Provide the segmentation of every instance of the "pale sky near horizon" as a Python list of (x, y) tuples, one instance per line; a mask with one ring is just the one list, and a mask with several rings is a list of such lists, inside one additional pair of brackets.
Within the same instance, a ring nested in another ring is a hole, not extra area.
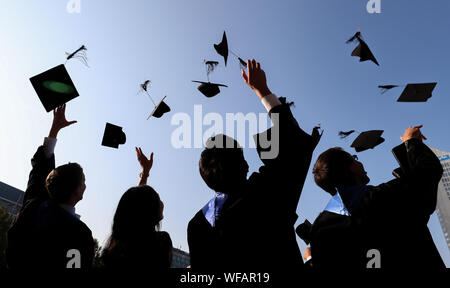
[[(383, 129), (386, 141), (375, 149), (357, 154), (375, 185), (391, 180), (393, 169), (398, 167), (390, 150), (401, 142), (399, 138), (407, 127), (423, 123), (428, 145), (450, 152), (450, 136), (448, 132), (450, 99), (449, 75), (450, 59), (445, 51), (450, 51), (449, 26), (450, 1), (400, 0), (394, 1), (382, 0), (382, 14), (368, 14), (365, 0), (337, 1), (330, 0), (272, 1), (169, 0), (159, 1), (95, 1), (81, 0), (81, 13), (69, 14), (66, 9), (67, 0), (0, 1), (0, 33), (2, 41), (0, 61), (0, 181), (25, 190), (32, 155), (48, 133), (53, 114), (46, 113), (29, 81), (31, 77), (66, 61), (64, 52), (74, 51), (83, 43), (88, 47), (89, 69), (77, 61), (69, 61), (66, 66), (81, 96), (68, 103), (66, 111), (68, 120), (78, 120), (77, 124), (60, 131), (55, 153), (57, 166), (71, 161), (80, 163), (85, 171), (87, 182), (85, 197), (77, 206), (77, 211), (102, 245), (109, 235), (115, 209), (122, 194), (130, 187), (137, 184), (140, 168), (136, 160), (134, 146), (141, 146), (145, 153), (155, 152), (155, 162), (149, 180), (165, 204), (165, 218), (162, 223), (163, 230), (169, 232), (175, 246), (187, 251), (186, 229), (188, 221), (213, 195), (198, 174), (198, 160), (202, 149), (175, 149), (171, 143), (171, 134), (177, 128), (170, 123), (174, 114), (182, 112), (194, 117), (194, 105), (202, 105), (203, 115), (207, 113), (264, 113), (266, 109), (242, 81), (238, 61), (230, 54), (226, 68), (211, 44), (220, 42), (224, 29), (227, 33), (230, 48), (245, 58), (256, 58), (266, 72), (269, 86), (274, 93), (295, 102), (292, 110), (300, 125), (308, 133), (319, 123), (325, 131), (312, 160), (329, 147), (341, 146), (352, 153), (351, 140), (339, 140), (338, 130), (364, 130)], [(312, 222), (326, 205), (330, 197), (314, 184), (310, 169), (298, 207), (299, 225), (306, 217)], [(377, 87), (381, 84), (404, 84), (417, 82), (439, 82), (431, 98), (425, 103), (397, 103), (402, 88), (381, 95)], [(204, 59), (220, 61), (220, 66), (210, 76), (211, 81), (228, 84), (217, 97), (206, 99), (190, 80), (206, 80)], [(371, 62), (359, 63), (357, 58), (349, 56), (356, 45), (345, 43), (359, 28), (380, 64), (380, 68)], [(146, 79), (152, 79), (150, 92), (156, 101), (167, 95), (166, 102), (173, 110), (160, 119), (145, 120), (153, 107), (147, 96), (138, 94), (139, 86)], [(127, 143), (116, 150), (100, 146), (105, 121), (122, 126), (127, 136)], [(450, 254), (435, 213), (430, 219), (429, 226), (436, 244), (446, 264), (450, 268)], [(254, 149), (244, 149), (251, 173), (261, 165)], [(306, 245), (298, 239), (302, 252)]]

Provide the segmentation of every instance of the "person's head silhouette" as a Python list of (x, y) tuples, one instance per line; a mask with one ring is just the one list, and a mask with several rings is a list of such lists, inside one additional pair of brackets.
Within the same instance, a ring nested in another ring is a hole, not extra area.
[(220, 134), (208, 139), (205, 150), (202, 152), (199, 163), (199, 168), (200, 174), (207, 185), (215, 191), (227, 194), (231, 194), (236, 191), (238, 191), (240, 186), (246, 182), (249, 167), (244, 157), (242, 148), (236, 140), (228, 136)]

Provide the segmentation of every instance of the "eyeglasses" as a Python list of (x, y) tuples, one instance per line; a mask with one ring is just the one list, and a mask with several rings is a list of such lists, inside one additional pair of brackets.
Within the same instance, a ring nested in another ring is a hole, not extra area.
[(356, 161), (358, 161), (358, 159), (357, 155), (352, 155), (352, 158)]

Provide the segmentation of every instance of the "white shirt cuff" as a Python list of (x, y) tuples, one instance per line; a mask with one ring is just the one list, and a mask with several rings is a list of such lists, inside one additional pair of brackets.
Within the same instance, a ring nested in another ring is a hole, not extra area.
[(50, 158), (54, 153), (54, 151), (57, 140), (56, 138), (46, 137), (45, 136), (43, 145), (44, 149), (44, 153), (46, 157), (46, 158)]
[(305, 261), (306, 262), (312, 259), (312, 256), (310, 256), (306, 258)]
[(281, 103), (277, 96), (276, 95), (272, 93), (263, 97), (261, 100), (262, 103), (265, 107), (268, 112), (270, 112), (271, 109), (279, 105), (281, 105)]

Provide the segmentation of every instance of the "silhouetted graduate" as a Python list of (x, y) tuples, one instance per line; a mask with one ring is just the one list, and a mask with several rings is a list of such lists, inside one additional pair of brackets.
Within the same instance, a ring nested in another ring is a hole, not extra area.
[(197, 89), (204, 95), (209, 98), (213, 97), (220, 93), (220, 88), (218, 87), (229, 87), (223, 84), (213, 83), (212, 84), (209, 80), (209, 74), (213, 72), (219, 63), (220, 62), (214, 61), (205, 61), (205, 66), (206, 64), (208, 82), (207, 82), (192, 80), (192, 82), (199, 83), (201, 83), (200, 84)]
[(351, 43), (355, 41), (356, 39), (359, 43), (359, 44), (354, 50), (351, 55), (352, 56), (358, 57), (360, 58), (360, 62), (363, 62), (369, 60), (373, 62), (377, 65), (379, 66), (379, 64), (375, 57), (366, 43), (362, 38), (360, 31), (358, 31), (355, 35), (350, 38), (346, 43)]
[[(436, 156), (422, 141), (426, 139), (421, 133), (420, 126), (407, 128), (401, 139), (403, 143), (395, 148), (394, 154), (399, 162), (403, 171), (400, 177), (376, 186), (370, 185), (370, 179), (361, 162), (352, 155), (338, 147), (328, 149), (319, 156), (313, 168), (314, 179), (317, 185), (330, 194), (332, 197), (322, 213), (314, 221), (311, 231), (311, 246), (313, 267), (317, 269), (339, 269), (348, 271), (375, 267), (385, 269), (433, 270), (446, 268), (434, 243), (427, 225), (430, 217), (435, 212), (438, 187), (443, 171), (442, 166)], [(371, 256), (371, 251), (379, 253), (376, 257)]]
[[(62, 105), (79, 96), (79, 94), (66, 69), (64, 64), (62, 64), (30, 78), (31, 83), (46, 111), (49, 112)], [(87, 66), (86, 48), (84, 45), (72, 53), (67, 53), (66, 62), (71, 59), (77, 59)]]
[[(431, 83), (423, 83), (407, 84), (403, 91), (401, 95), (397, 100), (397, 102), (425, 102), (432, 97), (432, 93), (438, 82), (433, 82)], [(379, 85), (378, 87), (382, 90), (381, 94), (385, 93), (390, 90), (401, 86), (399, 85)]]

